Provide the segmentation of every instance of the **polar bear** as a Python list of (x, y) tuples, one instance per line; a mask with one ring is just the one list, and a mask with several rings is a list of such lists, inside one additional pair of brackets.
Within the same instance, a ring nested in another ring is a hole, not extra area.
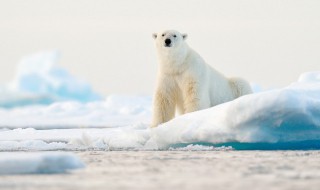
[(155, 127), (162, 123), (169, 121), (175, 116), (177, 110), (178, 114), (183, 114), (212, 107), (213, 106), (229, 101), (244, 95), (252, 93), (252, 90), (248, 82), (240, 78), (227, 78), (222, 74), (206, 64), (199, 54), (189, 47), (186, 42), (187, 34), (182, 34), (174, 30), (169, 30), (162, 32), (153, 34), (155, 41), (157, 51), (159, 66), (156, 89), (154, 96), (153, 109), (153, 118), (151, 127)]

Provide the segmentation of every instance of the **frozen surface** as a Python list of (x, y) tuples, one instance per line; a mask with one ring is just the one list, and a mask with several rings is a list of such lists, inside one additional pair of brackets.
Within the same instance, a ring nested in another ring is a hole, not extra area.
[(18, 66), (14, 80), (7, 85), (0, 88), (0, 106), (9, 108), (13, 107), (37, 104), (49, 104), (56, 101), (61, 101), (70, 100), (82, 102), (86, 102), (100, 100), (101, 98), (98, 94), (94, 92), (88, 83), (73, 76), (66, 70), (57, 64), (61, 55), (56, 51), (48, 51), (46, 52), (41, 52), (26, 57), (21, 60)]
[(195, 152), (189, 151), (112, 151), (108, 152), (102, 151), (75, 152), (86, 164), (86, 168), (71, 173), (67, 175), (63, 174), (51, 175), (34, 175), (0, 176), (0, 189), (6, 190), (8, 189), (23, 190), (27, 189), (38, 190), (48, 189), (52, 190), (89, 189), (109, 189), (107, 190), (120, 189), (140, 190), (149, 189), (159, 190), (170, 189), (178, 189), (193, 190), (197, 189), (206, 190), (218, 189), (225, 190), (241, 190), (248, 189), (271, 190), (299, 190), (303, 189), (312, 190), (318, 190), (320, 185), (320, 151), (199, 151)]
[(148, 128), (151, 116), (151, 97), (144, 97), (110, 96), (104, 101), (84, 103), (74, 102), (60, 102), (46, 106), (39, 106), (0, 110), (0, 124), (3, 128), (0, 132), (0, 150), (71, 150), (101, 149), (106, 150), (167, 150), (171, 148), (183, 148), (189, 145), (211, 147), (217, 148), (222, 146), (248, 150), (303, 149), (320, 149), (320, 90), (319, 73), (313, 72), (301, 75), (299, 81), (285, 88), (267, 91), (244, 96), (233, 101), (200, 111), (183, 115), (152, 129)]
[(82, 168), (85, 166), (80, 159), (75, 155), (71, 153), (57, 152), (28, 153), (24, 153), (0, 152), (0, 175), (17, 174), (41, 174), (60, 173), (64, 173), (70, 170)]

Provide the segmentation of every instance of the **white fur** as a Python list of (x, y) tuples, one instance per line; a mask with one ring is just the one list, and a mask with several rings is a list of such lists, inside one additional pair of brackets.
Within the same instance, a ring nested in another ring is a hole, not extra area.
[[(156, 34), (152, 34), (156, 42), (156, 46), (159, 62), (159, 68), (156, 91), (154, 97), (153, 123), (151, 127), (155, 127), (162, 123), (167, 122), (175, 116), (176, 110), (181, 114), (183, 114), (207, 108), (229, 101), (246, 94), (252, 93), (251, 87), (245, 80), (238, 78), (227, 78), (223, 75), (211, 67), (201, 58), (199, 54), (189, 47), (185, 41), (187, 35), (171, 30), (170, 31), (166, 31)], [(173, 42), (171, 47), (165, 47), (165, 39), (169, 39)]]

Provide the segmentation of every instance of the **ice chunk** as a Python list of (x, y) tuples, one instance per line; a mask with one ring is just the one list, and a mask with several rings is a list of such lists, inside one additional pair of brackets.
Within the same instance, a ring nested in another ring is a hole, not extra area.
[(77, 169), (85, 167), (84, 166), (83, 162), (77, 157), (74, 154), (61, 152), (53, 152), (31, 153), (10, 153), (2, 152), (0, 155), (0, 175), (17, 174), (41, 174), (46, 173), (44, 174), (57, 173), (64, 173), (70, 170)]
[(55, 51), (50, 51), (46, 52), (41, 52), (24, 58), (19, 64), (16, 75), (15, 79), (11, 85), (14, 90), (36, 94), (46, 95), (50, 95), (58, 99), (67, 100), (77, 100), (82, 102), (86, 102), (96, 100), (100, 98), (97, 94), (93, 92), (90, 85), (84, 81), (81, 80), (74, 77), (66, 70), (62, 68), (57, 64), (60, 58), (59, 52)]
[(45, 51), (32, 55), (28, 56), (22, 59), (19, 64), (13, 81), (6, 86), (1, 87), (0, 92), (0, 106), (5, 107), (12, 107), (36, 104), (49, 104), (56, 101), (69, 100), (85, 102), (101, 100), (100, 96), (92, 90), (90, 84), (73, 76), (66, 70), (61, 67), (57, 64), (60, 58), (60, 55), (58, 51)]

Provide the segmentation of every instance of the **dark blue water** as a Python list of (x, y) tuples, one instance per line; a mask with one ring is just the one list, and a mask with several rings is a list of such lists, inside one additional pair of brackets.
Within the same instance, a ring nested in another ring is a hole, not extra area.
[(191, 144), (195, 145), (212, 146), (216, 147), (229, 146), (233, 147), (236, 150), (320, 150), (320, 140), (308, 140), (304, 141), (299, 141), (287, 142), (267, 143), (243, 143), (235, 142), (221, 143), (217, 144), (200, 142), (190, 143), (184, 143), (176, 144), (169, 147), (177, 148), (180, 147), (185, 147)]

